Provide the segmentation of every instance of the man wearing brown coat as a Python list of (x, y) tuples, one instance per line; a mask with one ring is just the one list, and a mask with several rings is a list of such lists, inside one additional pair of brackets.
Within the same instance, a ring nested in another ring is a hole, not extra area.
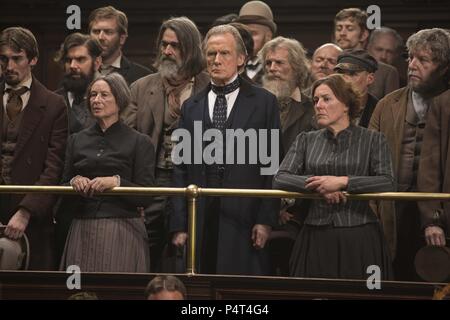
[[(424, 146), (423, 139), (423, 133), (427, 120), (427, 115), (432, 98), (440, 94), (448, 88), (448, 81), (450, 49), (450, 40), (449, 33), (442, 29), (435, 28), (422, 30), (412, 35), (407, 42), (407, 47), (409, 56), (408, 73), (408, 86), (393, 92), (380, 100), (375, 109), (368, 128), (384, 133), (391, 149), (398, 188), (399, 192), (417, 191), (417, 176), (421, 151)], [(413, 262), (416, 251), (421, 246), (419, 214), (417, 203), (412, 201), (397, 202), (381, 201), (378, 206), (377, 210), (382, 222), (392, 255), (395, 256), (394, 265), (397, 280), (416, 280)]]
[[(157, 186), (166, 187), (171, 187), (173, 166), (171, 158), (172, 144), (171, 137), (172, 131), (177, 128), (182, 103), (191, 96), (195, 95), (207, 86), (209, 82), (209, 76), (202, 72), (205, 66), (203, 55), (201, 51), (201, 36), (194, 22), (185, 17), (177, 17), (163, 22), (157, 40), (158, 53), (155, 64), (159, 72), (139, 79), (131, 85), (131, 104), (122, 114), (125, 123), (142, 133), (149, 135), (156, 151), (156, 158), (155, 174)], [(146, 223), (149, 236), (152, 271), (157, 271), (165, 236), (164, 223), (170, 211), (168, 196), (154, 197), (154, 203), (149, 207), (145, 209)]]
[[(49, 91), (36, 79), (32, 76), (31, 70), (36, 65), (39, 53), (35, 37), (29, 30), (18, 27), (4, 29), (0, 35), (0, 63), (6, 82), (0, 85), (0, 89), (2, 93), (0, 119), (0, 153), (1, 157), (0, 178), (1, 185), (58, 185), (62, 173), (67, 134), (68, 123), (65, 103), (62, 97)], [(30, 194), (22, 195), (2, 194), (0, 198), (0, 222), (7, 225), (5, 233), (9, 238), (16, 239), (22, 237), (25, 232), (30, 242), (30, 260), (29, 269), (38, 270), (50, 270), (55, 269), (52, 208), (55, 198), (52, 194)]]
[[(420, 161), (418, 177), (418, 192), (445, 193), (450, 193), (450, 161), (449, 150), (450, 144), (450, 90), (447, 91), (433, 99), (430, 109), (424, 134), (423, 146)], [(445, 246), (450, 236), (450, 202), (432, 201), (424, 201), (418, 203), (420, 211), (421, 221), (421, 225), (425, 238), (427, 245)]]

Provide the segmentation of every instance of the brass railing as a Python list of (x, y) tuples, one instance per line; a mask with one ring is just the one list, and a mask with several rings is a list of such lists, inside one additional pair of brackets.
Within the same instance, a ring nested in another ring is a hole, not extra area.
[[(150, 196), (163, 195), (169, 195), (186, 196), (188, 205), (188, 236), (189, 242), (187, 254), (187, 273), (193, 276), (196, 272), (195, 267), (196, 254), (195, 251), (196, 219), (197, 199), (202, 196), (264, 197), (273, 198), (290, 198), (323, 199), (320, 195), (316, 194), (290, 192), (278, 190), (246, 189), (231, 189), (209, 188), (202, 188), (195, 185), (190, 185), (185, 188), (176, 188), (154, 187), (150, 188), (142, 187), (117, 187), (110, 191), (104, 192), (101, 195), (146, 195)], [(430, 193), (408, 192), (387, 192), (385, 193), (346, 194), (349, 200), (386, 200), (423, 201), (429, 200), (450, 201), (450, 193)], [(30, 186), (8, 185), (0, 185), (0, 193), (11, 193), (15, 194), (34, 193), (71, 194), (76, 194), (72, 187), (58, 186)]]

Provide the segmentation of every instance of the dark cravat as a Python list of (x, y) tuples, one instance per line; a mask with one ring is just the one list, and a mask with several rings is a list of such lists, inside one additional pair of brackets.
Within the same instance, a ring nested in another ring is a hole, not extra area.
[(11, 88), (6, 89), (6, 91), (9, 95), (6, 106), (7, 115), (11, 121), (14, 121), (22, 110), (23, 102), (21, 96), (23, 94), (29, 90), (29, 88), (27, 87), (22, 87), (20, 88), (15, 90)]
[(248, 64), (246, 65), (246, 69), (250, 70), (254, 70), (253, 71), (257, 69), (259, 67), (260, 63), (258, 62), (254, 64)]
[(212, 85), (212, 91), (217, 95), (214, 106), (213, 113), (213, 126), (219, 130), (223, 130), (225, 126), (225, 123), (227, 119), (227, 103), (225, 95), (231, 93), (240, 87), (240, 83), (239, 76), (233, 82), (224, 86), (218, 86)]

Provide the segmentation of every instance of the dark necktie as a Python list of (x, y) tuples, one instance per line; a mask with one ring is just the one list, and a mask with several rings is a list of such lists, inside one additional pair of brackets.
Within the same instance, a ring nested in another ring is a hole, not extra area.
[(20, 113), (22, 109), (23, 103), (21, 96), (23, 94), (29, 90), (29, 88), (27, 87), (22, 87), (20, 88), (15, 90), (10, 88), (6, 89), (6, 91), (9, 95), (6, 106), (7, 115), (11, 121), (14, 121)]
[(217, 95), (214, 106), (213, 113), (213, 126), (219, 130), (223, 130), (225, 126), (225, 123), (227, 119), (227, 106), (226, 95), (234, 91), (239, 88), (240, 84), (239, 76), (233, 82), (227, 85), (219, 87), (219, 86), (212, 85), (212, 91)]

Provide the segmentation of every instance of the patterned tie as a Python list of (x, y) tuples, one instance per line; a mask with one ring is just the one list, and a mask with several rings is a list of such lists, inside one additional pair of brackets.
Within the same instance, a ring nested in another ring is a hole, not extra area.
[(224, 129), (227, 118), (227, 106), (226, 95), (234, 91), (239, 88), (240, 84), (239, 76), (236, 80), (229, 84), (221, 87), (212, 85), (212, 91), (217, 95), (214, 106), (213, 113), (213, 126), (218, 129), (222, 131)]
[(29, 88), (27, 87), (22, 87), (20, 88), (15, 90), (10, 88), (6, 89), (6, 91), (9, 95), (6, 106), (7, 115), (11, 121), (14, 121), (22, 110), (23, 102), (21, 96), (23, 94), (29, 90)]

